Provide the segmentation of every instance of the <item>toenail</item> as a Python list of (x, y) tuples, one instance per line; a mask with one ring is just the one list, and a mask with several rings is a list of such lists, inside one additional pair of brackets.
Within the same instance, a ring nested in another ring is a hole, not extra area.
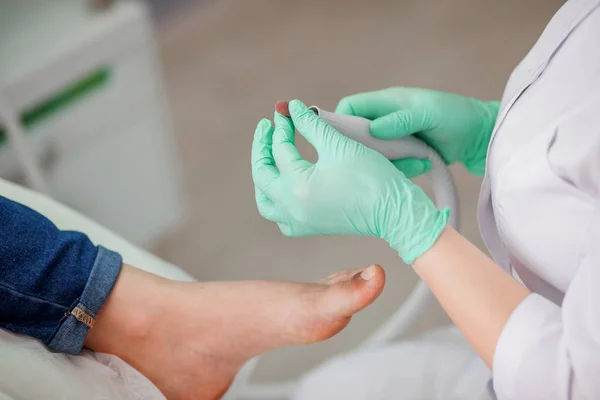
[(361, 272), (361, 278), (367, 281), (371, 279), (374, 276), (375, 272), (375, 266), (373, 265), (370, 266)]

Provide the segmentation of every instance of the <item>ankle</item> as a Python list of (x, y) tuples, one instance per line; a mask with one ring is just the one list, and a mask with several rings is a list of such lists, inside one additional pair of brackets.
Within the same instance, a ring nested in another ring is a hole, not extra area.
[(160, 297), (161, 287), (163, 283), (161, 278), (125, 264), (107, 301), (97, 315), (95, 325), (88, 333), (84, 345), (92, 350), (121, 356), (130, 344), (146, 339), (150, 336), (156, 324), (157, 316), (160, 312), (157, 302)]

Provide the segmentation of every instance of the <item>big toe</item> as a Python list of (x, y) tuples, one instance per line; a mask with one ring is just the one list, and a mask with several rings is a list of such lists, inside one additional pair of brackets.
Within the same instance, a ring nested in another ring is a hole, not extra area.
[(372, 265), (364, 269), (344, 272), (332, 276), (329, 280), (329, 287), (321, 293), (317, 306), (322, 314), (332, 319), (337, 319), (350, 318), (352, 315), (370, 305), (382, 292), (385, 282), (385, 273), (382, 267), (378, 265)]
[(352, 316), (372, 303), (382, 292), (385, 282), (385, 272), (379, 265), (372, 265), (366, 268), (350, 271), (344, 271), (333, 275), (321, 282), (326, 284), (321, 286), (316, 290), (311, 290), (309, 303), (310, 307), (303, 309), (307, 310), (304, 318), (300, 318), (302, 329), (293, 329), (296, 342), (305, 343), (313, 343), (327, 339), (338, 333), (349, 323)]

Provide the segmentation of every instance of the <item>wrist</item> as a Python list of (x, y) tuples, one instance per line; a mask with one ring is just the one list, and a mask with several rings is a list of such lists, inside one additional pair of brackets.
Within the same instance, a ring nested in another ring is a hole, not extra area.
[[(450, 209), (446, 207), (442, 210), (437, 209), (428, 198), (430, 204), (421, 204), (418, 210), (411, 210), (410, 215), (407, 221), (400, 221), (391, 232), (388, 236), (384, 238), (393, 249), (397, 251), (402, 260), (408, 265), (412, 265), (416, 259), (431, 249), (437, 241), (446, 227), (450, 213)], [(412, 225), (413, 229), (409, 229)]]
[(473, 99), (478, 116), (477, 117), (480, 123), (480, 127), (474, 131), (471, 140), (461, 161), (470, 173), (476, 176), (484, 176), (488, 148), (499, 110), (500, 103), (498, 101), (484, 102)]

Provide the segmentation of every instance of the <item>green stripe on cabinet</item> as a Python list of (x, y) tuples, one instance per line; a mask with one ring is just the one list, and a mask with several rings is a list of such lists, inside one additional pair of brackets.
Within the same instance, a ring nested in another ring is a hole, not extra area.
[[(102, 67), (86, 75), (77, 81), (69, 85), (51, 97), (47, 98), (24, 111), (21, 115), (20, 119), (25, 131), (32, 127), (50, 117), (64, 110), (71, 105), (85, 96), (105, 86), (110, 76), (110, 71), (108, 67)], [(0, 125), (0, 145), (5, 144), (6, 140), (5, 130)]]

